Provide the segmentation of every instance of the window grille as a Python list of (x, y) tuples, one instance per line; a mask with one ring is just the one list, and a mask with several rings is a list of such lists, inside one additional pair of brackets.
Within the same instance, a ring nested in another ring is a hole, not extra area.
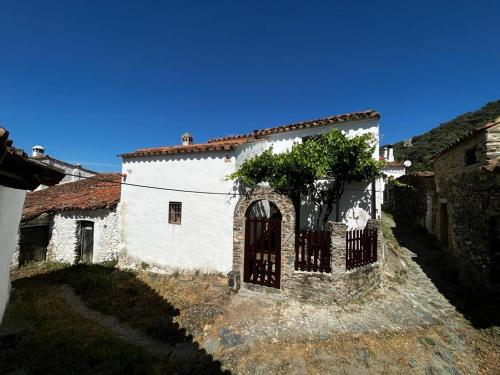
[(174, 224), (181, 224), (182, 207), (182, 203), (180, 202), (169, 202), (169, 223)]

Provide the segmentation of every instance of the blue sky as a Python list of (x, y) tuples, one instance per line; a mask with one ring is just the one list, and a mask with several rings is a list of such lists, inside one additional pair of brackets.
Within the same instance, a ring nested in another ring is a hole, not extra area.
[(500, 96), (500, 1), (215, 1), (57, 1), (1, 0), (0, 5), (0, 123), (10, 131), (16, 145), (29, 151), (33, 144), (43, 144), (51, 156), (80, 163), (97, 170), (118, 170), (121, 162), (115, 155), (142, 147), (178, 144), (183, 131), (190, 131), (198, 142), (211, 137), (246, 132), (259, 128), (371, 108), (381, 112), (382, 143), (393, 142), (425, 131), (464, 112), (474, 110)]

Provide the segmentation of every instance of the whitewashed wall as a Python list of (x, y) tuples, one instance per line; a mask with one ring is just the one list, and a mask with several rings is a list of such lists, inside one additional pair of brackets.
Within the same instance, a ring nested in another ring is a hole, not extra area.
[(94, 234), (93, 263), (116, 259), (120, 248), (119, 215), (116, 209), (100, 209), (96, 210), (87, 210), (67, 211), (55, 214), (51, 229), (51, 236), (47, 250), (47, 260), (68, 263), (75, 263), (77, 241), (77, 222), (81, 220), (90, 221), (94, 223)]
[[(386, 176), (396, 178), (396, 179), (404, 175), (405, 175), (406, 171), (405, 167), (393, 168), (392, 168), (387, 167), (383, 169), (383, 172)], [(382, 193), (384, 192), (387, 181), (386, 179), (382, 179), (381, 182), (381, 189)], [(382, 194), (381, 201), (381, 203), (384, 203), (384, 195)]]
[(17, 245), (17, 235), (26, 193), (24, 190), (12, 189), (0, 185), (0, 276), (0, 323), (2, 319), (8, 301), (10, 292), (10, 282), (9, 273), (10, 263)]
[[(230, 270), (232, 261), (232, 223), (234, 210), (238, 197), (234, 196), (197, 194), (147, 189), (124, 185), (121, 192), (122, 228), (122, 245), (128, 256), (140, 259), (146, 263), (176, 269), (200, 269), (204, 271), (216, 271), (225, 272)], [(127, 174), (126, 182), (179, 189), (231, 193), (234, 188), (233, 181), (226, 181), (226, 176), (235, 170), (235, 155), (219, 152), (187, 154), (159, 157), (124, 159), (123, 172)], [(182, 221), (180, 225), (168, 223), (169, 202), (182, 202)]]
[[(232, 266), (233, 228), (233, 215), (238, 196), (230, 195), (210, 195), (149, 189), (123, 185), (121, 192), (121, 245), (125, 255), (139, 263), (171, 269), (229, 272)], [(237, 150), (225, 152), (214, 152), (130, 158), (124, 158), (121, 171), (127, 175), (126, 183), (165, 187), (176, 189), (231, 193), (237, 190), (233, 181), (229, 181), (225, 178), (238, 168), (244, 160), (272, 146), (275, 152), (282, 152), (292, 147), (294, 142), (301, 142), (303, 137), (326, 132), (336, 126), (327, 126), (318, 128), (301, 130), (268, 136), (257, 141), (243, 145)], [(371, 188), (370, 184), (354, 184), (348, 186), (342, 200), (341, 213), (350, 227), (364, 227), (370, 215), (370, 200)], [(366, 133), (374, 134), (377, 146), (373, 157), (378, 157), (378, 122), (374, 120), (365, 120), (337, 126), (351, 136)], [(182, 221), (181, 225), (168, 223), (168, 209), (170, 201), (182, 203)], [(377, 209), (380, 213), (380, 197), (377, 201)]]

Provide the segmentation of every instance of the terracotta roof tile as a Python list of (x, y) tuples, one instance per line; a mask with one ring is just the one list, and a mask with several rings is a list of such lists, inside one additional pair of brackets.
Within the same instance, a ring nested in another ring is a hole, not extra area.
[(324, 118), (288, 124), (280, 126), (259, 130), (254, 130), (253, 134), (256, 136), (262, 135), (266, 135), (302, 129), (307, 128), (311, 128), (328, 125), (339, 124), (354, 121), (376, 118), (376, 119), (380, 118), (380, 114), (374, 110), (366, 110), (368, 111), (363, 111), (337, 115)]
[(58, 168), (30, 159), (23, 151), (12, 146), (13, 142), (8, 138), (9, 132), (0, 126), (0, 185), (23, 190), (35, 190), (40, 184), (49, 185), (55, 185), (64, 178), (64, 172)]
[(383, 168), (384, 167), (392, 168), (399, 167), (404, 168), (404, 164), (402, 162), (398, 161), (385, 161)]
[(472, 130), (463, 136), (458, 138), (454, 141), (435, 153), (431, 155), (430, 159), (434, 159), (444, 154), (455, 147), (460, 144), (464, 141), (490, 128), (497, 125), (500, 125), (500, 121), (494, 121), (489, 123), (488, 123), (478, 128)]
[(182, 153), (192, 153), (212, 151), (221, 151), (230, 150), (234, 149), (243, 144), (246, 143), (246, 140), (242, 141), (230, 141), (187, 145), (171, 146), (151, 148), (145, 148), (139, 149), (133, 152), (118, 155), (125, 158), (128, 157), (135, 157), (157, 155), (175, 154)]
[(50, 213), (69, 210), (82, 209), (95, 209), (112, 207), (118, 203), (120, 199), (121, 183), (121, 176), (117, 174), (98, 174), (93, 177), (74, 182), (62, 184), (51, 187), (41, 190), (28, 193), (23, 210), (22, 220), (28, 220), (38, 216), (44, 213)]
[(186, 153), (227, 150), (234, 149), (241, 145), (250, 141), (256, 141), (262, 136), (307, 128), (311, 128), (328, 125), (345, 123), (358, 120), (370, 119), (374, 118), (378, 119), (380, 117), (379, 113), (373, 110), (363, 111), (337, 115), (324, 118), (300, 122), (259, 130), (255, 130), (251, 133), (209, 139), (207, 143), (187, 145), (137, 149), (135, 152), (121, 154), (120, 157), (131, 157), (155, 155), (160, 155), (176, 153)]

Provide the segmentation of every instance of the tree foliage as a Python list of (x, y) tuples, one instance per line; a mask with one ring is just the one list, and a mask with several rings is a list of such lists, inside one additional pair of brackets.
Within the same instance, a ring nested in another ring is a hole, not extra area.
[(302, 143), (296, 143), (286, 152), (275, 154), (271, 148), (261, 154), (246, 160), (236, 172), (228, 177), (238, 179), (246, 185), (253, 186), (262, 183), (268, 183), (274, 190), (291, 198), (295, 207), (297, 222), (299, 222), (301, 197), (306, 197), (316, 205), (318, 212), (316, 223), (324, 225), (335, 207), (336, 211), (336, 221), (340, 220), (339, 202), (344, 192), (346, 184), (355, 181), (371, 181), (381, 175), (381, 163), (373, 158), (375, 148), (373, 139), (370, 134), (359, 135), (352, 138), (348, 137), (343, 133), (335, 129), (327, 133), (307, 139)]
[(432, 160), (430, 160), (431, 155), (448, 145), (457, 139), (465, 135), (472, 130), (494, 120), (500, 116), (500, 100), (488, 103), (477, 111), (465, 113), (448, 122), (442, 124), (423, 134), (413, 137), (411, 147), (404, 147), (404, 142), (398, 142), (394, 144), (394, 155), (397, 160), (409, 160), (412, 162), (411, 171), (415, 171), (432, 170)]

